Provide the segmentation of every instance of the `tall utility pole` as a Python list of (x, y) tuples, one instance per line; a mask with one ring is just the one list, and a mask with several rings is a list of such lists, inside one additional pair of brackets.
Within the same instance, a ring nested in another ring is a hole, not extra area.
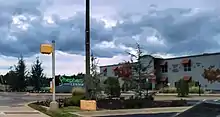
[(89, 98), (90, 82), (90, 0), (86, 0), (86, 10), (85, 14), (86, 12), (85, 21), (86, 26), (85, 29), (85, 48), (86, 64), (85, 69), (86, 67), (85, 71), (86, 69), (85, 81), (86, 93), (86, 97)]

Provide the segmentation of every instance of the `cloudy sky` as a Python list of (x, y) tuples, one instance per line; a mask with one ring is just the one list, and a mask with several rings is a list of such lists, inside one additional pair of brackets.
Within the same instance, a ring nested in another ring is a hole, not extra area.
[[(128, 59), (125, 51), (133, 51), (136, 42), (139, 42), (146, 53), (153, 53), (163, 57), (179, 56), (183, 55), (196, 54), (206, 52), (218, 52), (220, 45), (220, 0), (132, 0), (91, 0), (91, 47), (93, 54), (99, 58), (99, 65), (113, 64)], [(80, 72), (84, 72), (84, 21), (85, 1), (81, 0), (0, 0), (0, 73), (4, 74), (17, 62), (17, 58), (21, 53), (24, 57), (29, 69), (38, 55), (43, 62), (43, 66), (47, 75), (51, 76), (51, 56), (39, 54), (39, 48), (41, 43), (48, 43), (55, 39), (56, 43), (56, 74), (72, 74)]]

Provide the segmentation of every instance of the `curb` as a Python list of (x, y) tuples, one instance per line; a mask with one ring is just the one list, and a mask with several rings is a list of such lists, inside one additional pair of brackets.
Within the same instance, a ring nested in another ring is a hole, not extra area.
[(28, 105), (32, 103), (36, 102), (38, 101), (31, 101), (33, 102), (25, 103), (24, 105), (25, 107), (33, 109), (35, 112), (39, 112), (40, 114), (45, 116), (46, 117), (50, 117), (50, 116), (35, 109), (29, 106)]
[[(27, 93), (24, 95), (37, 96), (52, 96), (52, 93)], [(56, 96), (72, 96), (72, 94), (70, 93), (65, 93), (67, 94), (63, 93), (56, 93)]]
[[(220, 94), (202, 94), (199, 96), (199, 94), (189, 94), (189, 96), (201, 97), (207, 97), (211, 96), (216, 97), (220, 97)], [(177, 96), (177, 94), (157, 94), (154, 96)]]
[[(99, 111), (89, 112), (74, 112), (70, 114), (74, 114), (81, 117), (90, 117), (101, 116), (99, 117), (104, 116), (102, 117), (106, 116), (123, 115), (144, 114), (152, 114), (163, 113), (167, 113), (178, 112), (176, 113), (182, 112), (190, 108), (191, 108), (191, 106), (188, 106), (184, 107), (169, 107), (157, 108), (153, 108), (137, 109), (128, 109), (112, 110)], [(110, 112), (112, 113), (107, 113)]]

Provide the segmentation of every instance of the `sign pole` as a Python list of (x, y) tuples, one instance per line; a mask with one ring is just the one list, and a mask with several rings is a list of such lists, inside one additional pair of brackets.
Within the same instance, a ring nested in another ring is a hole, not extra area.
[(51, 86), (52, 90), (52, 102), (50, 104), (50, 110), (57, 110), (59, 107), (58, 103), (56, 102), (55, 93), (55, 49), (56, 51), (55, 46), (55, 42), (53, 39), (52, 44), (41, 44), (40, 48), (40, 52), (43, 54), (52, 54), (52, 88)]
[(53, 78), (52, 82), (53, 90), (52, 88), (53, 92), (53, 101), (56, 101), (55, 96), (55, 42), (53, 39), (52, 44), (52, 78)]
[(55, 42), (53, 39), (52, 44), (52, 88), (53, 86), (52, 91), (53, 95), (52, 98), (52, 102), (50, 104), (50, 109), (52, 110), (56, 110), (60, 107), (58, 107), (58, 103), (56, 102), (55, 93)]

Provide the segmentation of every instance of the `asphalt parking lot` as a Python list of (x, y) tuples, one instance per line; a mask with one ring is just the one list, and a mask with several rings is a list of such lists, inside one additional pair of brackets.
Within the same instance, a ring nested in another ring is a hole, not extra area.
[(150, 114), (139, 114), (125, 115), (121, 115), (107, 116), (102, 116), (105, 117), (171, 117), (177, 113), (173, 112), (171, 113), (164, 113)]

